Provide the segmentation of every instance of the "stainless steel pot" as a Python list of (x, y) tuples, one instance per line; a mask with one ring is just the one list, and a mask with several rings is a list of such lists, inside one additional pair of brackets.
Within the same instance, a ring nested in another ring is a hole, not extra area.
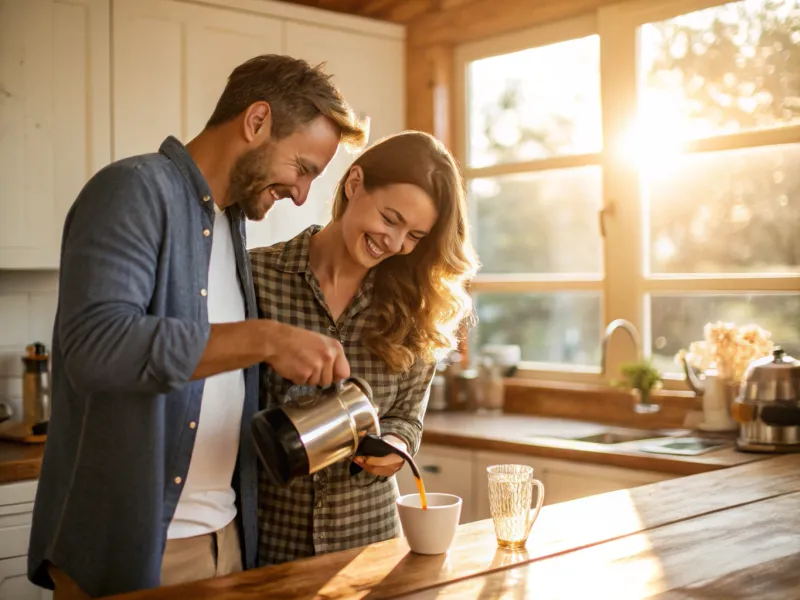
[(752, 362), (748, 368), (740, 388), (740, 392), (732, 407), (733, 418), (741, 425), (737, 446), (741, 450), (759, 452), (800, 452), (800, 362), (787, 355), (780, 347), (776, 347), (772, 355)]
[[(314, 473), (336, 462), (353, 457), (361, 453), (378, 456), (394, 453), (406, 456), (387, 443), (382, 441), (378, 413), (372, 402), (372, 390), (366, 382), (356, 377), (352, 377), (326, 389), (301, 386), (292, 387), (280, 406), (260, 411), (254, 416), (251, 425), (258, 456), (267, 473), (276, 484), (286, 485), (297, 477)], [(351, 474), (358, 470), (356, 465), (351, 465)]]

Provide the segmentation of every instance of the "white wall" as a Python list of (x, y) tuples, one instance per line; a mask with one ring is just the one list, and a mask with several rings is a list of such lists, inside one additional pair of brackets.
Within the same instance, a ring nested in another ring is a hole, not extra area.
[(43, 342), (50, 349), (52, 337), (52, 331), (57, 302), (58, 275), (56, 271), (0, 271), (0, 402), (11, 402), (14, 407), (16, 417), (20, 414), (22, 390), (22, 357), (28, 344), (38, 341)]

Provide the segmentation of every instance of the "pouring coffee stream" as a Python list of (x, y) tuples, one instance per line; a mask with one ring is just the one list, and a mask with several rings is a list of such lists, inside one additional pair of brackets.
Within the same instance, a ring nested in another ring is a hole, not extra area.
[[(277, 485), (285, 486), (298, 477), (312, 474), (341, 460), (364, 456), (381, 457), (394, 453), (404, 459), (412, 470), (420, 495), (422, 509), (427, 509), (424, 485), (419, 470), (410, 455), (381, 438), (380, 425), (377, 410), (372, 401), (372, 391), (368, 383), (356, 376), (323, 389), (306, 386), (293, 386), (281, 405), (260, 411), (252, 418), (251, 427), (258, 457), (270, 479)], [(356, 476), (362, 467), (351, 462), (350, 473)]]

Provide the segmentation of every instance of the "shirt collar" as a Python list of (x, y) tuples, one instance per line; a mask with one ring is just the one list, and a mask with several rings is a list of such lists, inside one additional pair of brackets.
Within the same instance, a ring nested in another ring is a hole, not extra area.
[[(186, 181), (195, 192), (197, 201), (203, 206), (213, 212), (215, 207), (210, 204), (213, 200), (210, 188), (204, 176), (186, 147), (174, 136), (168, 136), (161, 144), (159, 151), (172, 161), (179, 170)], [(227, 209), (230, 215), (235, 218), (240, 219), (243, 215), (239, 206), (235, 205)]]
[[(308, 264), (308, 259), (311, 237), (323, 228), (319, 225), (312, 225), (286, 243), (278, 258), (276, 265), (278, 270), (287, 273), (311, 273)], [(374, 286), (375, 268), (369, 270), (363, 281), (358, 295), (369, 301)]]

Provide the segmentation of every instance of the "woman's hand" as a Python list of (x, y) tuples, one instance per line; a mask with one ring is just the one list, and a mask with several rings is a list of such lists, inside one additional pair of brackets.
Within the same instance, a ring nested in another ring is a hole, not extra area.
[[(354, 459), (354, 462), (367, 472), (373, 475), (378, 476), (389, 477), (397, 473), (403, 467), (405, 460), (397, 454), (390, 454), (384, 457), (359, 456)], [(391, 434), (388, 434), (381, 439), (404, 452), (407, 452), (407, 447), (404, 441), (398, 437)]]

